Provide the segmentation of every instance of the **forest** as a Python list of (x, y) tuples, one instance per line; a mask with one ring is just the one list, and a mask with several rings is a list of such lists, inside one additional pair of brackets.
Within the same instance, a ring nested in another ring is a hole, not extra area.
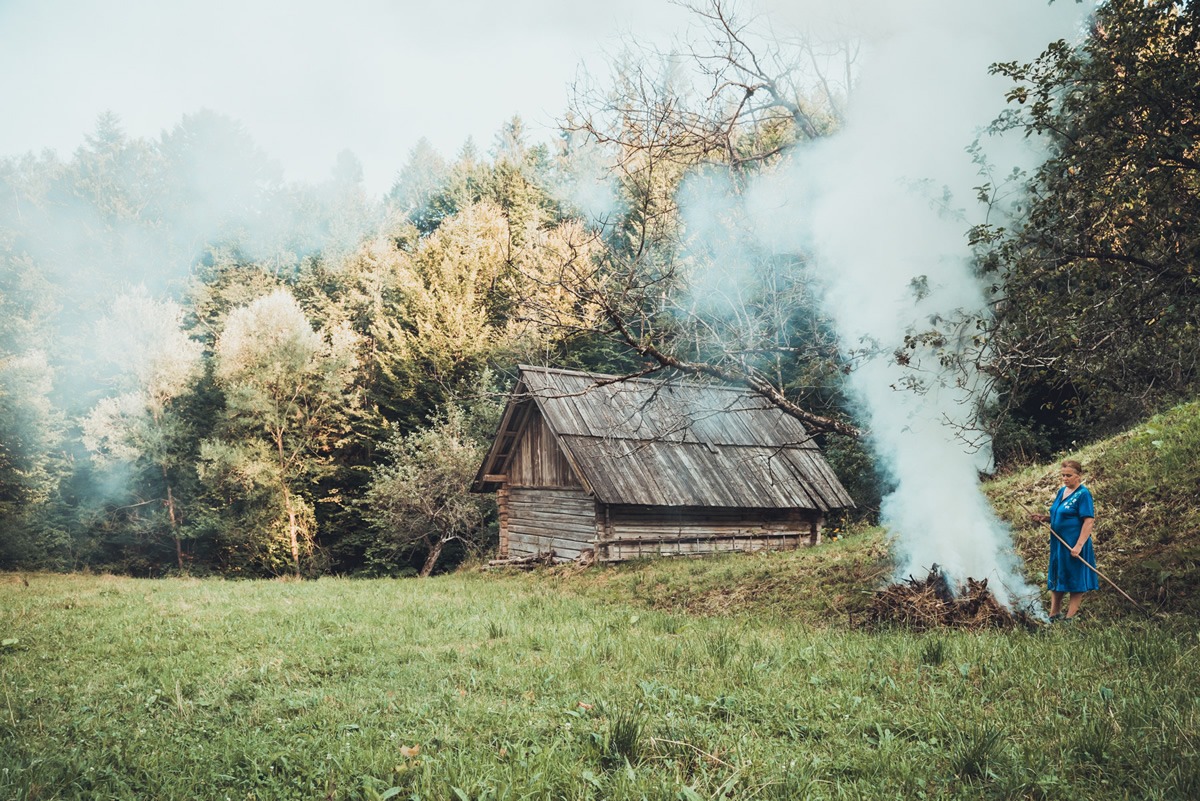
[[(235, 119), (201, 109), (156, 138), (128, 137), (117, 114), (105, 114), (70, 157), (32, 153), (0, 160), (0, 569), (93, 570), (140, 576), (397, 576), (429, 573), (487, 549), (496, 535), (492, 500), (469, 491), (518, 363), (712, 381), (750, 387), (806, 423), (866, 518), (874, 520), (893, 478), (870, 455), (871, 427), (847, 381), (881, 359), (901, 374), (895, 392), (927, 393), (930, 380), (955, 384), (970, 401), (958, 433), (965, 443), (988, 443), (991, 472), (1004, 472), (1120, 429), (1197, 394), (1200, 302), (1200, 33), (1194, 2), (1112, 0), (1099, 6), (1078, 41), (1046, 41), (1036, 59), (994, 62), (990, 76), (1004, 82), (978, 140), (961, 142), (979, 171), (973, 197), (952, 201), (987, 212), (947, 216), (985, 303), (922, 319), (895, 341), (850, 340), (821, 297), (828, 265), (804, 244), (755, 237), (748, 203), (762, 183), (783, 176), (844, 127), (856, 74), (856, 45), (768, 35), (718, 1), (692, 8), (705, 36), (671, 60), (635, 47), (613, 60), (611, 77), (578, 82), (556, 139), (535, 143), (517, 116), (485, 147), (469, 141), (449, 160), (423, 140), (383, 198), (368, 195), (358, 160), (344, 152), (323, 184), (290, 183)], [(989, 155), (989, 135), (1043, 142), (1041, 161), (1012, 171)], [(910, 277), (916, 303), (935, 290), (915, 271)]]

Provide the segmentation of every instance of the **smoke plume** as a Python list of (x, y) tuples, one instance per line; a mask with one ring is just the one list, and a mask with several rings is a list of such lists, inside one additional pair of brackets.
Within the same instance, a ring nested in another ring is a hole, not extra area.
[[(786, 169), (758, 183), (747, 200), (764, 243), (813, 253), (824, 288), (824, 306), (835, 322), (843, 348), (860, 351), (863, 358), (849, 378), (851, 394), (860, 405), (870, 444), (895, 488), (882, 504), (882, 521), (894, 537), (900, 576), (919, 575), (936, 563), (953, 579), (989, 578), (998, 597), (1007, 604), (1025, 593), (1007, 527), (994, 516), (979, 487), (979, 472), (990, 467), (989, 442), (966, 443), (960, 436), (972, 410), (974, 375), (947, 370), (932, 353), (917, 348), (906, 365), (895, 354), (908, 334), (919, 334), (965, 313), (986, 314), (988, 297), (973, 272), (965, 234), (985, 213), (972, 188), (986, 181), (967, 149), (1002, 109), (1005, 83), (987, 72), (992, 62), (1033, 59), (1053, 39), (1073, 38), (1080, 25), (1080, 5), (1034, 2), (987, 3), (940, 0), (901, 4), (857, 2), (839, 6), (840, 20), (814, 6), (806, 8), (820, 24), (851, 21), (864, 37), (857, 82), (850, 96), (845, 125), (836, 135), (797, 152)], [(1028, 169), (1040, 160), (1031, 143), (992, 137), (983, 143), (993, 163)]]

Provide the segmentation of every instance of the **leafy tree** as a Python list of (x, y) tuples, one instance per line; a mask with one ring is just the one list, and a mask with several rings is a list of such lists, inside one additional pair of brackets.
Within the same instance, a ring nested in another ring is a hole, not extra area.
[(460, 541), (470, 551), (480, 551), (490, 543), (489, 517), (494, 513), (494, 502), (490, 497), (471, 493), (470, 487), (486, 450), (485, 446), (471, 436), (469, 418), (459, 407), (450, 406), (428, 426), (394, 438), (385, 448), (385, 463), (376, 469), (366, 495), (368, 517), (379, 534), (370, 551), (372, 560), (391, 562), (411, 553), (422, 553), (425, 559), (419, 575), (426, 578), (434, 571), (446, 545)]
[(1058, 41), (1032, 64), (998, 64), (994, 70), (1013, 79), (1011, 114), (1001, 121), (1050, 138), (1053, 154), (1029, 180), (1028, 215), (1016, 229), (980, 228), (975, 233), (984, 269), (993, 277), (1000, 298), (990, 344), (990, 362), (1010, 411), (1004, 448), (1054, 449), (1079, 436), (1115, 427), (1162, 404), (1194, 393), (1200, 384), (1195, 345), (1200, 325), (1200, 117), (1200, 28), (1194, 2), (1112, 0), (1098, 6), (1089, 36), (1077, 49)]
[(55, 496), (64, 472), (63, 445), (65, 416), (55, 402), (54, 338), (51, 325), (59, 305), (54, 286), (40, 264), (29, 254), (28, 229), (43, 218), (34, 198), (41, 198), (60, 167), (52, 158), (30, 158), (0, 161), (0, 278), (0, 566), (33, 565), (48, 566), (68, 550), (61, 531), (48, 532), (39, 519)]
[[(404, 398), (404, 409), (395, 408), (402, 418), (392, 420), (408, 431), (465, 388), (472, 386), (485, 367), (496, 360), (510, 360), (545, 349), (564, 329), (582, 327), (590, 311), (560, 278), (577, 265), (589, 264), (595, 241), (582, 227), (571, 223), (528, 231), (520, 245), (513, 239), (510, 220), (498, 205), (482, 200), (445, 219), (436, 231), (421, 240), (409, 254), (386, 243), (373, 244), (370, 257), (395, 272), (386, 280), (394, 282), (387, 311), (375, 319), (371, 332), (375, 345), (373, 356), (395, 402)], [(546, 327), (553, 320), (559, 329)]]
[(61, 417), (50, 400), (52, 373), (43, 352), (30, 351), (22, 354), (0, 353), (0, 532), (0, 567), (42, 563), (49, 557), (48, 548), (33, 536), (33, 515), (51, 498), (57, 487), (61, 472), (56, 465), (56, 453), (62, 433)]
[(292, 294), (281, 288), (229, 313), (216, 347), (215, 381), (225, 394), (226, 410), (219, 436), (201, 444), (201, 475), (227, 497), (248, 495), (269, 506), (259, 510), (259, 519), (274, 517), (273, 535), (253, 544), (266, 564), (284, 562), (297, 577), (302, 573), (302, 557), (311, 556), (317, 539), (311, 487), (331, 466), (332, 456), (341, 441), (350, 434), (350, 413), (361, 402), (356, 382), (358, 366), (356, 335), (344, 324), (315, 332)]
[[(847, 421), (829, 382), (815, 386), (792, 379), (804, 373), (835, 376), (839, 355), (808, 286), (814, 279), (802, 254), (780, 260), (753, 242), (742, 196), (748, 177), (785, 165), (789, 146), (835, 132), (853, 73), (854, 43), (826, 43), (804, 35), (779, 35), (757, 20), (743, 19), (723, 0), (687, 5), (703, 34), (679, 43), (670, 57), (646, 48), (629, 50), (616, 64), (610, 87), (578, 83), (565, 126), (568, 135), (562, 172), (573, 173), (572, 157), (593, 161), (597, 152), (607, 155), (619, 196), (607, 215), (593, 221), (607, 245), (594, 266), (570, 275), (570, 289), (582, 302), (600, 309), (596, 331), (616, 340), (645, 372), (672, 370), (753, 389), (816, 432), (859, 433)], [(712, 212), (706, 220), (684, 213), (684, 198)]]

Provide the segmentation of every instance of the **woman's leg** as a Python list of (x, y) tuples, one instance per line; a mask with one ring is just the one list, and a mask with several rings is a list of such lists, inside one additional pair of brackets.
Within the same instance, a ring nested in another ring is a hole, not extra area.
[(1082, 592), (1071, 592), (1066, 617), (1071, 618), (1075, 616), (1079, 610), (1084, 593)]
[(1049, 612), (1050, 617), (1054, 617), (1060, 613), (1063, 599), (1065, 592), (1051, 591), (1051, 603)]

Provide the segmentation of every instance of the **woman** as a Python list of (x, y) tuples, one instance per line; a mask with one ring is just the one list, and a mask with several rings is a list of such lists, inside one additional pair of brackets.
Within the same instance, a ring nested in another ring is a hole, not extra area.
[[(1038, 522), (1049, 522), (1053, 532), (1066, 542), (1066, 546), (1052, 535), (1050, 539), (1050, 552), (1047, 582), (1051, 597), (1050, 615), (1051, 621), (1074, 619), (1078, 613), (1083, 593), (1099, 588), (1091, 533), (1095, 515), (1093, 499), (1089, 489), (1083, 485), (1083, 467), (1078, 461), (1066, 460), (1061, 463), (1061, 476), (1064, 486), (1059, 489), (1051, 506), (1049, 515), (1036, 514), (1031, 517)], [(1071, 596), (1064, 616), (1062, 604), (1067, 592)]]

